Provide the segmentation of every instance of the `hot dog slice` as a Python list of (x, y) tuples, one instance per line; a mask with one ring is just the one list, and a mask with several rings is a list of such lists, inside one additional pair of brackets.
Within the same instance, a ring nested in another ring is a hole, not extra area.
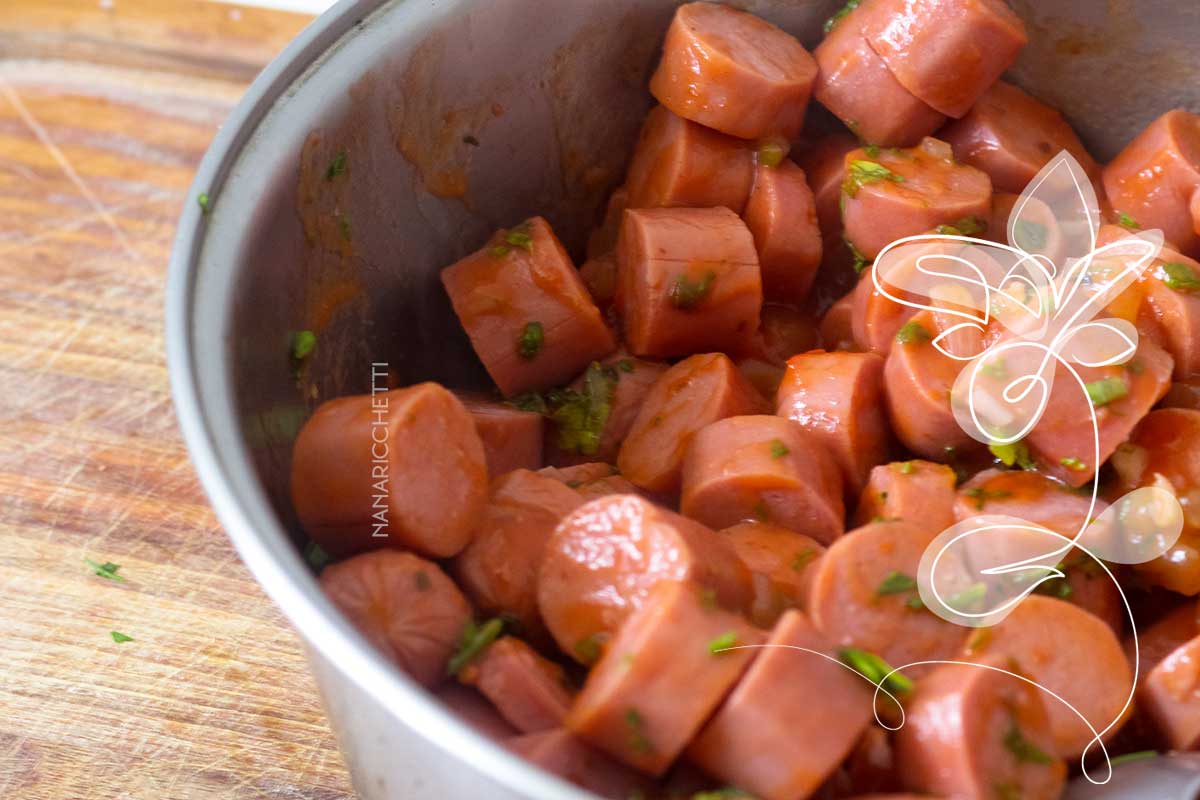
[(668, 368), (666, 364), (625, 356), (615, 356), (602, 362), (602, 374), (597, 375), (594, 367), (571, 383), (568, 388), (572, 391), (590, 396), (602, 391), (607, 393), (608, 414), (597, 440), (579, 437), (571, 425), (552, 424), (549, 439), (548, 460), (557, 466), (602, 461), (615, 461), (620, 448), (651, 388)]
[(489, 475), (494, 478), (517, 469), (541, 469), (543, 454), (543, 417), (536, 412), (523, 411), (506, 404), (493, 402), (474, 396), (458, 394), (464, 406), (471, 415), (484, 448)]
[(955, 523), (954, 507), (957, 476), (951, 467), (922, 460), (912, 460), (876, 466), (871, 471), (866, 485), (863, 489), (854, 517), (857, 525), (864, 525), (872, 521), (901, 519), (929, 532), (939, 533)]
[(857, 350), (858, 346), (853, 336), (854, 302), (855, 290), (834, 302), (822, 317), (819, 328), (821, 347), (827, 351), (848, 350)]
[[(1121, 442), (1127, 439), (1135, 426), (1169, 389), (1173, 364), (1171, 356), (1147, 338), (1141, 337), (1135, 354), (1128, 364), (1100, 368), (1079, 366), (1075, 369), (1089, 388), (1086, 395), (1074, 380), (1060, 368), (1056, 373), (1053, 387), (1044, 413), (1027, 438), (1028, 443), (1050, 474), (1076, 487), (1088, 482)], [(1094, 409), (1099, 437), (1099, 464), (1095, 463), (1095, 435), (1088, 421)]]
[(543, 630), (537, 607), (536, 576), (546, 543), (561, 519), (583, 503), (583, 497), (562, 483), (547, 476), (525, 470), (518, 470), (500, 477), (492, 485), (489, 501), (471, 542), (454, 561), (454, 572), (462, 587), (480, 609), (490, 615), (507, 614), (516, 618), (527, 632), (535, 633)]
[(842, 229), (840, 205), (841, 187), (845, 177), (845, 154), (861, 146), (855, 137), (845, 133), (836, 133), (822, 138), (810, 147), (793, 153), (794, 160), (804, 171), (808, 185), (813, 193), (818, 223), (823, 237), (826, 241), (840, 236)]
[(776, 414), (796, 421), (820, 444), (827, 448), (841, 468), (847, 492), (856, 497), (872, 467), (885, 461), (890, 442), (881, 407), (882, 371), (883, 360), (877, 354), (813, 351), (795, 356), (787, 362), (787, 370), (776, 397)]
[(1186, 595), (1200, 594), (1200, 519), (1193, 499), (1200, 495), (1200, 410), (1170, 408), (1153, 411), (1138, 426), (1128, 444), (1122, 445), (1112, 459), (1119, 483), (1112, 490), (1114, 497), (1141, 486), (1156, 486), (1173, 492), (1184, 504), (1184, 526), (1179, 539), (1160, 557), (1134, 568), (1150, 583)]
[(695, 1), (679, 7), (666, 34), (661, 61), (650, 82), (650, 91), (661, 104), (680, 116), (730, 135), (751, 140), (774, 135), (790, 140), (799, 134), (818, 68), (814, 59), (794, 37), (756, 16), (722, 5)]
[(702, 427), (730, 416), (758, 413), (765, 410), (765, 402), (726, 356), (717, 353), (692, 356), (672, 366), (652, 387), (620, 449), (618, 463), (621, 473), (637, 486), (653, 492), (671, 493), (678, 490), (683, 459), (694, 433)]
[(808, 295), (822, 258), (822, 237), (817, 218), (815, 200), (803, 170), (787, 159), (776, 166), (759, 165), (756, 170), (753, 187), (742, 217), (753, 236), (761, 270), (764, 294), (772, 299), (788, 303), (801, 303)]
[(843, 761), (873, 718), (871, 685), (837, 662), (833, 649), (800, 612), (788, 611), (773, 629), (767, 642), (768, 648), (760, 652), (732, 693), (688, 748), (689, 757), (708, 772), (765, 800), (788, 800), (810, 796)]
[[(768, 302), (764, 304), (761, 312), (759, 329), (747, 348), (740, 355), (760, 360), (780, 368), (780, 375), (787, 360), (794, 355), (813, 349), (818, 343), (819, 336), (816, 324), (811, 314), (792, 305)], [(773, 390), (769, 396), (774, 396)]]
[(856, 349), (870, 351), (886, 357), (891, 350), (897, 334), (917, 313), (916, 309), (898, 302), (877, 291), (870, 270), (865, 270), (852, 294), (851, 329)]
[(863, 36), (899, 83), (915, 96), (945, 115), (956, 118), (965, 115), (976, 100), (1014, 61), (1028, 40), (1023, 23), (1003, 0), (873, 0), (863, 17)]
[(816, 99), (842, 121), (863, 141), (880, 146), (911, 146), (936, 130), (945, 120), (945, 116), (915, 96), (901, 85), (862, 35), (863, 12), (860, 8), (838, 21), (813, 53), (820, 71), (813, 91)]
[(543, 468), (540, 473), (566, 484), (586, 500), (616, 494), (639, 494), (638, 488), (619, 474), (615, 466), (600, 462), (590, 462), (558, 468), (553, 467)]
[[(927, 532), (907, 522), (893, 521), (869, 524), (848, 533), (833, 543), (817, 563), (809, 590), (808, 613), (815, 626), (836, 645), (853, 647), (877, 654), (895, 668), (917, 661), (948, 658), (960, 649), (967, 635), (966, 629), (943, 620), (921, 607), (915, 580), (920, 560), (927, 547), (939, 531)], [(920, 674), (920, 669), (905, 673)]]
[[(905, 787), (945, 797), (991, 800), (998, 797), (1018, 797), (1027, 800), (1055, 800), (1062, 795), (1067, 767), (1056, 754), (1048, 713), (1038, 689), (1011, 675), (969, 664), (948, 664), (939, 666), (919, 681), (915, 695), (907, 704), (905, 723), (896, 736), (897, 761)], [(1001, 660), (985, 662), (988, 667), (1011, 669)]]
[(837, 464), (826, 449), (793, 420), (770, 415), (735, 416), (710, 424), (695, 434), (684, 461), (680, 512), (715, 529), (751, 520), (769, 521), (827, 543), (841, 535), (844, 529), (841, 473)]
[(1149, 717), (1163, 743), (1172, 750), (1194, 750), (1200, 741), (1200, 692), (1196, 691), (1200, 683), (1200, 637), (1196, 637), (1183, 644), (1150, 669), (1138, 691), (1139, 708)]
[(466, 685), (473, 686), (493, 703), (501, 715), (523, 734), (559, 728), (572, 701), (572, 693), (568, 690), (565, 674), (560, 666), (542, 657), (523, 641), (511, 636), (504, 636), (494, 642), (458, 673), (459, 680)]
[(661, 582), (646, 598), (644, 604), (624, 621), (599, 662), (594, 666), (567, 717), (568, 728), (625, 763), (653, 776), (662, 775), (725, 697), (752, 658), (755, 650), (745, 646), (761, 644), (763, 635), (736, 614), (716, 608), (705, 598), (702, 586), (688, 582)]
[(548, 541), (537, 579), (538, 602), (544, 622), (564, 652), (586, 664), (594, 660), (606, 641), (632, 611), (642, 606), (657, 583), (690, 581), (706, 588), (723, 606), (734, 609), (749, 608), (751, 597), (749, 574), (729, 541), (702, 525), (656, 505), (636, 495), (616, 495), (592, 500), (565, 518)]
[(626, 212), (617, 251), (619, 304), (623, 313), (626, 344), (633, 354), (647, 356), (680, 356), (708, 350), (739, 350), (758, 327), (762, 298), (762, 281), (753, 236), (739, 217), (727, 208), (687, 209), (633, 209)]
[(600, 796), (614, 800), (624, 800), (646, 794), (651, 788), (650, 781), (582, 741), (566, 729), (559, 728), (512, 737), (504, 743), (510, 750), (547, 771)]
[(942, 129), (938, 137), (951, 144), (956, 158), (987, 173), (996, 191), (1020, 194), (1048, 161), (1064, 149), (1074, 156), (1089, 176), (1099, 179), (1099, 166), (1086, 150), (1074, 131), (1058, 111), (1034, 98), (1015, 86), (998, 80), (981, 95), (965, 116)]
[(438, 558), (454, 555), (466, 545), (487, 499), (487, 469), (484, 449), (470, 414), (456, 397), (436, 383), (425, 383), (381, 394), (339, 398), (320, 405), (302, 429), (293, 448), (291, 496), (302, 527), (327, 553), (336, 558), (378, 547), (407, 547)]
[(489, 701), (473, 689), (451, 682), (437, 690), (435, 696), (465, 722), (481, 734), (495, 740), (504, 740), (517, 735), (518, 731), (503, 718)]
[(579, 269), (579, 275), (593, 301), (601, 311), (607, 311), (613, 304), (616, 296), (617, 268), (615, 252), (611, 250), (601, 255), (590, 257)]
[(1200, 245), (1190, 210), (1192, 197), (1200, 183), (1200, 116), (1176, 109), (1159, 116), (1103, 169), (1103, 183), (1112, 209), (1127, 215), (1144, 229), (1161, 229), (1167, 240), (1185, 253), (1196, 255)]
[(623, 185), (613, 191), (606, 205), (605, 214), (601, 223), (589, 236), (587, 244), (587, 257), (591, 260), (612, 252), (615, 248), (621, 222), (629, 201), (629, 189)]
[(435, 564), (410, 553), (384, 550), (363, 554), (326, 567), (318, 578), (322, 589), (334, 605), (338, 607), (370, 643), (422, 685), (432, 687), (445, 677), (447, 664), (471, 615), (469, 604), (451, 579)]
[(627, 176), (628, 208), (683, 207), (726, 207), (739, 214), (746, 203), (752, 184), (754, 154), (746, 142), (726, 136), (678, 116), (659, 105), (647, 116), (634, 151)]
[(898, 332), (883, 370), (885, 395), (889, 417), (896, 436), (910, 450), (928, 459), (946, 459), (947, 452), (964, 453), (980, 450), (982, 446), (968, 435), (957, 422), (952, 409), (950, 395), (956, 379), (965, 362), (951, 358), (938, 350), (932, 342), (941, 332), (938, 316), (930, 311), (921, 311), (910, 319)]
[(457, 315), (487, 371), (505, 396), (561, 384), (580, 372), (590, 362), (608, 354), (616, 347), (612, 336), (563, 247), (544, 219), (535, 217), (510, 230), (497, 232), (483, 248), (441, 271), (441, 279)]
[[(981, 629), (969, 640), (971, 660), (999, 658), (1011, 668), (1058, 695), (1071, 705), (1099, 732), (1108, 726), (1122, 713), (1132, 684), (1132, 673), (1114, 632), (1099, 618), (1067, 602), (1035, 594), (1025, 597), (1003, 621), (991, 628)], [(1073, 710), (1048, 695), (1043, 695), (1057, 754), (1066, 759), (1078, 757), (1094, 736)], [(1106, 740), (1116, 733), (1118, 724), (1104, 736)]]
[(754, 596), (750, 617), (758, 626), (771, 627), (788, 608), (803, 608), (807, 600), (807, 588), (813, 574), (816, 562), (827, 548), (811, 537), (770, 523), (749, 522), (736, 525), (721, 531), (732, 543), (738, 555), (751, 574)]
[(985, 220), (991, 215), (992, 184), (986, 173), (955, 160), (949, 144), (927, 136), (918, 146), (902, 150), (869, 151), (865, 149), (853, 150), (845, 156), (846, 177), (843, 187), (843, 218), (846, 238), (868, 259), (874, 259), (885, 246), (900, 238), (929, 232), (941, 225), (961, 227), (964, 220), (975, 218)]
[(1174, 359), (1174, 378), (1179, 381), (1186, 381), (1200, 373), (1200, 294), (1196, 293), (1200, 286), (1200, 263), (1164, 245), (1156, 261), (1143, 274), (1133, 290), (1140, 289), (1144, 298), (1147, 315), (1134, 320), (1141, 331), (1148, 327), (1142, 322), (1152, 321), (1154, 329), (1145, 331), (1158, 344), (1166, 349)]

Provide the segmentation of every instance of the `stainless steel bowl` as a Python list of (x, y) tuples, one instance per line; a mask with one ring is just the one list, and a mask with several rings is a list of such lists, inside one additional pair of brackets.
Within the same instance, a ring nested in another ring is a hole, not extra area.
[[(460, 387), (482, 385), (484, 377), (435, 279), (438, 269), (478, 246), (490, 230), (544, 212), (576, 254), (607, 190), (619, 181), (630, 145), (650, 99), (644, 87), (675, 0), (344, 0), (310, 27), (259, 77), (218, 135), (198, 171), (192, 195), (208, 195), (207, 211), (190, 202), (182, 214), (170, 268), (167, 343), (174, 397), (186, 442), (217, 513), (249, 568), (300, 631), (358, 792), (364, 798), (583, 798), (591, 796), (518, 760), (456, 720), (425, 692), (379, 657), (323, 597), (301, 556), (286, 487), (291, 440), (316, 401), (369, 388), (372, 362), (387, 362), (401, 383), (433, 378)], [(1107, 158), (1154, 116), (1175, 105), (1200, 110), (1200, 5), (1172, 0), (1016, 0), (1034, 38), (1013, 74), (1019, 83), (1065, 111), (1099, 158)], [(838, 0), (748, 0), (736, 4), (769, 18), (813, 46)], [(287, 356), (290, 331), (316, 327), (321, 337), (312, 363), (297, 380)], [(344, 148), (348, 156), (345, 180), (326, 181), (327, 163)]]

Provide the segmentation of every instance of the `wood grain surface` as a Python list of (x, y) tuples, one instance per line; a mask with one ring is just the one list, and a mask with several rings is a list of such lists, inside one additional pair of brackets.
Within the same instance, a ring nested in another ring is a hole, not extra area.
[[(7, 800), (164, 800), (200, 798), (331, 800), (353, 796), (296, 637), (238, 560), (198, 487), (174, 420), (163, 354), (163, 287), (173, 227), (196, 165), (217, 128), (255, 73), (308, 21), (305, 17), (189, 0), (0, 0), (0, 798)], [(84, 559), (120, 564), (121, 582), (95, 576)], [(116, 644), (112, 630), (133, 638)]]

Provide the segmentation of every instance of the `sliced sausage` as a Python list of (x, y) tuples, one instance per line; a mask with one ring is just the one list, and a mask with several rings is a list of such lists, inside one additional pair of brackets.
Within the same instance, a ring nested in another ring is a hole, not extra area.
[[(1034, 594), (1026, 597), (997, 625), (980, 631), (970, 642), (969, 660), (998, 659), (1010, 664), (1009, 669), (1025, 676), (1058, 695), (1077, 710), (1099, 733), (1121, 715), (1132, 685), (1132, 674), (1116, 635), (1102, 620), (1072, 604), (1056, 599)], [(1068, 759), (1079, 757), (1094, 735), (1072, 710), (1049, 695), (1044, 695), (1057, 755)], [(1106, 741), (1116, 733), (1117, 724), (1105, 736)]]
[(788, 608), (803, 608), (807, 598), (807, 589), (817, 561), (824, 554), (826, 547), (814, 539), (801, 533), (769, 523), (745, 522), (722, 530), (751, 574), (754, 596), (750, 617), (755, 624), (764, 627), (771, 627)]
[(325, 594), (371, 644), (420, 684), (430, 688), (445, 678), (447, 662), (455, 651), (471, 614), (471, 608), (456, 585), (436, 564), (409, 553), (389, 549), (362, 554), (327, 567), (321, 573), (319, 583)]
[(1127, 660), (1133, 665), (1135, 657), (1134, 639), (1136, 638), (1136, 656), (1142, 666), (1139, 670), (1139, 682), (1144, 682), (1149, 667), (1158, 664), (1172, 652), (1200, 634), (1200, 621), (1197, 616), (1197, 605), (1195, 599), (1187, 599), (1147, 627), (1143, 627), (1136, 632), (1136, 637), (1129, 635), (1124, 644)]
[(1184, 526), (1179, 539), (1160, 557), (1134, 568), (1149, 583), (1189, 596), (1200, 594), (1200, 516), (1197, 512), (1197, 504), (1200, 499), (1200, 411), (1173, 408), (1153, 411), (1138, 426), (1130, 440), (1112, 460), (1119, 481), (1109, 496), (1114, 497), (1141, 486), (1155, 486), (1172, 491), (1180, 500), (1184, 511)]
[(996, 80), (978, 99), (965, 116), (942, 129), (938, 137), (951, 144), (956, 158), (987, 173), (996, 191), (1020, 194), (1044, 166), (1064, 149), (1077, 160), (1088, 175), (1099, 180), (1099, 166), (1086, 150), (1075, 132), (1058, 111), (1034, 98), (1010, 83)]
[(568, 730), (559, 728), (516, 736), (506, 741), (505, 746), (513, 752), (543, 769), (602, 797), (620, 800), (643, 796), (652, 789), (647, 779), (582, 741)]
[(835, 133), (822, 138), (811, 146), (793, 154), (793, 158), (804, 171), (807, 182), (813, 194), (818, 223), (823, 237), (826, 241), (840, 237), (842, 227), (840, 205), (842, 184), (845, 177), (845, 155), (861, 145), (854, 136), (844, 133)]
[[(1066, 765), (1057, 755), (1048, 712), (1038, 689), (1012, 675), (971, 664), (944, 664), (922, 678), (905, 710), (905, 722), (896, 735), (897, 762), (905, 787), (941, 796), (977, 800), (1011, 797), (1027, 800), (1057, 800), (1065, 787)], [(1012, 669), (1001, 660), (985, 662), (985, 666), (1005, 670)]]
[(732, 693), (687, 749), (688, 757), (708, 772), (765, 800), (789, 800), (811, 796), (844, 760), (873, 718), (873, 691), (868, 682), (838, 663), (827, 640), (819, 634), (800, 612), (788, 611), (778, 622), (767, 641), (768, 648), (760, 652)]
[(580, 277), (593, 301), (603, 311), (608, 309), (615, 303), (617, 276), (617, 265), (615, 252), (611, 250), (601, 255), (591, 257), (580, 267), (579, 272)]
[(1200, 238), (1195, 229), (1190, 207), (1193, 195), (1200, 183), (1200, 116), (1176, 108), (1160, 116), (1121, 151), (1103, 170), (1103, 182), (1108, 200), (1115, 211), (1128, 215), (1143, 229), (1161, 229), (1168, 242), (1188, 254), (1195, 255), (1200, 251)]
[(877, 290), (870, 270), (865, 270), (852, 293), (851, 328), (855, 349), (874, 352), (886, 358), (892, 348), (896, 335), (917, 313), (916, 309), (898, 302)]
[(822, 317), (819, 328), (821, 347), (827, 351), (856, 350), (858, 346), (853, 335), (854, 307), (854, 300), (855, 290), (834, 302)]
[(796, 422), (779, 416), (755, 415), (726, 418), (702, 428), (695, 435), (684, 459), (680, 512), (713, 528), (723, 528), (745, 521), (769, 521), (827, 543), (841, 535), (844, 529), (841, 473), (831, 454)]
[(493, 703), (504, 719), (521, 732), (531, 733), (560, 727), (573, 699), (561, 666), (542, 657), (523, 641), (511, 636), (504, 636), (495, 641), (458, 673), (459, 680), (466, 685), (473, 686)]
[(1151, 668), (1138, 690), (1138, 706), (1152, 722), (1161, 741), (1171, 750), (1193, 750), (1200, 742), (1200, 637), (1195, 637), (1173, 651)]
[(674, 365), (655, 383), (642, 405), (620, 450), (617, 463), (622, 474), (637, 486), (653, 492), (672, 493), (678, 491), (684, 455), (694, 433), (702, 427), (730, 416), (758, 413), (765, 410), (765, 402), (729, 359), (720, 353), (695, 355)]
[(855, 523), (861, 526), (873, 521), (898, 519), (907, 521), (928, 532), (939, 533), (955, 523), (954, 507), (957, 476), (952, 468), (920, 459), (875, 466), (871, 471), (866, 485), (863, 489), (855, 514)]
[(454, 561), (453, 570), (462, 587), (480, 609), (490, 615), (507, 614), (516, 618), (527, 632), (534, 633), (544, 630), (537, 610), (536, 577), (546, 543), (560, 520), (584, 502), (583, 496), (546, 475), (518, 469), (499, 478), (492, 485), (489, 501), (471, 542)]
[[(817, 346), (819, 337), (816, 323), (810, 314), (791, 305), (776, 303), (764, 303), (760, 316), (759, 330), (749, 346), (741, 355), (758, 359), (781, 368), (792, 355), (810, 350)], [(768, 396), (774, 396), (773, 390)]]
[(510, 230), (497, 232), (484, 247), (441, 271), (441, 279), (457, 315), (484, 367), (505, 396), (562, 384), (583, 370), (590, 362), (611, 353), (616, 342), (561, 243), (543, 218), (535, 217)]
[(751, 597), (749, 574), (729, 541), (704, 526), (634, 495), (617, 495), (593, 500), (563, 519), (547, 544), (537, 580), (538, 605), (546, 625), (564, 652), (585, 663), (594, 660), (606, 641), (632, 612), (643, 605), (654, 586), (663, 582), (691, 582), (707, 588), (722, 605), (734, 609), (749, 608)]
[[(915, 582), (921, 557), (938, 532), (927, 532), (906, 521), (891, 521), (869, 524), (848, 533), (833, 543), (818, 562), (810, 585), (807, 609), (814, 625), (837, 646), (859, 648), (876, 654), (897, 669), (915, 661), (946, 658), (960, 650), (967, 635), (967, 629), (941, 619), (923, 608), (914, 599), (919, 597)], [(902, 589), (897, 575), (911, 579), (911, 589)], [(905, 674), (919, 675), (919, 668)]]
[(863, 17), (862, 34), (898, 82), (913, 95), (943, 114), (957, 118), (966, 114), (978, 97), (1008, 69), (1028, 40), (1023, 22), (1003, 0), (873, 0)]
[(462, 720), (484, 736), (496, 740), (504, 740), (516, 735), (518, 731), (501, 716), (490, 702), (474, 689), (455, 683), (450, 683), (440, 688), (433, 694)]
[[(1126, 440), (1134, 428), (1166, 392), (1170, 385), (1173, 363), (1170, 355), (1145, 337), (1140, 337), (1137, 351), (1128, 364), (1105, 367), (1075, 367), (1085, 384), (1103, 383), (1123, 386), (1126, 394), (1094, 409), (1098, 426), (1100, 465), (1108, 460), (1119, 444)], [(1074, 486), (1080, 486), (1092, 479), (1099, 467), (1095, 462), (1095, 441), (1092, 426), (1080, 422), (1090, 420), (1091, 398), (1061, 369), (1057, 372), (1044, 413), (1026, 439), (1048, 473)]]
[(628, 208), (647, 208), (680, 206), (701, 207), (726, 207), (740, 214), (749, 195), (753, 178), (754, 154), (745, 142), (724, 135), (678, 116), (659, 105), (647, 116), (632, 156), (626, 182), (628, 190)]
[(458, 394), (459, 398), (473, 419), (484, 449), (489, 475), (494, 478), (517, 469), (535, 470), (542, 467), (544, 419), (539, 413), (519, 410), (507, 404), (492, 402), (476, 396)]
[(1147, 308), (1156, 326), (1158, 335), (1153, 337), (1174, 359), (1174, 378), (1182, 381), (1195, 377), (1200, 371), (1200, 294), (1195, 293), (1200, 287), (1200, 263), (1164, 246), (1158, 257), (1142, 276), (1140, 282)]
[(385, 393), (339, 398), (320, 405), (302, 429), (294, 445), (290, 486), (293, 504), (304, 530), (335, 559), (376, 547), (406, 547), (437, 558), (454, 555), (467, 544), (487, 498), (487, 469), (485, 451), (470, 414), (455, 396), (436, 383), (425, 383)]
[(807, 182), (804, 171), (793, 162), (786, 159), (776, 166), (759, 165), (756, 169), (753, 187), (743, 214), (743, 219), (754, 239), (761, 271), (764, 295), (772, 299), (788, 303), (801, 303), (807, 298), (822, 259), (822, 237), (817, 218), (814, 196)]
[(587, 257), (591, 260), (612, 252), (615, 248), (621, 222), (629, 201), (629, 189), (623, 185), (612, 192), (606, 205), (605, 214), (601, 223), (589, 236), (587, 244)]
[(816, 99), (850, 128), (853, 133), (864, 141), (879, 146), (911, 146), (940, 127), (945, 120), (945, 116), (915, 96), (897, 81), (884, 62), (863, 37), (862, 26), (866, 13), (861, 7), (838, 21), (813, 53), (820, 71), (813, 91)]
[(619, 304), (622, 311), (626, 344), (633, 354), (643, 356), (677, 356), (712, 350), (739, 350), (757, 330), (763, 295), (760, 271), (752, 234), (739, 217), (726, 208), (629, 209), (623, 223), (617, 251)]
[(621, 475), (615, 466), (600, 462), (589, 462), (560, 468), (552, 467), (543, 468), (539, 472), (563, 483), (575, 491), (586, 500), (616, 494), (637, 494), (640, 490)]
[(663, 582), (645, 598), (645, 603), (625, 619), (599, 662), (592, 669), (567, 718), (566, 727), (623, 762), (650, 775), (659, 776), (664, 773), (736, 683), (755, 652), (748, 646), (762, 643), (763, 635), (738, 615), (715, 607), (705, 599), (702, 586), (688, 582)]
[(852, 498), (860, 491), (872, 467), (887, 460), (890, 441), (881, 406), (882, 374), (883, 360), (877, 354), (865, 353), (811, 351), (791, 358), (776, 398), (776, 413), (797, 422), (831, 453), (841, 468), (847, 492)]
[(981, 515), (1003, 515), (1015, 517), (1047, 528), (1067, 538), (1075, 537), (1088, 520), (1098, 516), (1109, 504), (1098, 497), (1093, 507), (1090, 493), (1080, 493), (1062, 482), (1036, 471), (992, 469), (981, 472), (962, 484), (957, 493), (953, 507), (954, 516), (960, 521)]
[(906, 447), (925, 458), (946, 460), (948, 452), (965, 453), (981, 449), (981, 445), (966, 433), (955, 418), (951, 403), (951, 391), (965, 362), (951, 358), (938, 350), (931, 341), (942, 331), (937, 315), (931, 311), (921, 311), (910, 319), (898, 333), (883, 370), (885, 396), (888, 414), (895, 435)]
[[(615, 461), (620, 448), (651, 388), (668, 368), (666, 364), (625, 356), (615, 356), (600, 363), (605, 369), (604, 378), (612, 385), (608, 400), (608, 414), (593, 452), (581, 453), (577, 437), (563, 436), (558, 426), (552, 424), (548, 450), (548, 461), (559, 466), (600, 461)], [(589, 375), (585, 373), (568, 385), (570, 390), (582, 393), (587, 392)]]
[(1020, 222), (1010, 236), (1009, 224), (1014, 206), (1021, 198), (1020, 194), (998, 193), (993, 196), (991, 217), (984, 237), (992, 241), (1013, 245), (1027, 252), (1043, 255), (1056, 264), (1062, 263), (1066, 253), (1066, 242), (1062, 231), (1055, 218), (1053, 210), (1046, 203), (1035, 197), (1026, 197)]
[(986, 173), (955, 160), (949, 144), (927, 136), (918, 146), (902, 150), (855, 150), (845, 155), (846, 177), (843, 187), (843, 218), (846, 238), (868, 259), (874, 259), (885, 246), (900, 238), (929, 232), (941, 225), (954, 226), (969, 218), (988, 219), (991, 211), (992, 186)]
[(809, 52), (791, 35), (760, 18), (728, 6), (695, 1), (679, 7), (666, 34), (662, 59), (649, 84), (650, 91), (661, 104), (680, 116), (724, 133), (748, 140), (772, 136), (793, 139), (800, 131), (818, 67)]

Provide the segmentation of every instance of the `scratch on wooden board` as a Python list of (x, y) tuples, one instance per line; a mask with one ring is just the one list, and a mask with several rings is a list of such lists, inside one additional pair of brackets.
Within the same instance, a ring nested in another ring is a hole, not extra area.
[[(92, 223), (105, 221), (102, 212), (95, 212), (71, 218), (54, 227), (36, 234), (23, 236), (19, 234), (17, 239), (7, 239), (0, 231), (0, 242), (7, 242), (7, 246), (0, 246), (0, 255), (11, 252), (76, 231)], [(108, 211), (110, 216), (139, 210), (164, 200), (181, 197), (181, 193), (176, 191), (163, 191), (140, 200), (111, 207)]]
[(105, 223), (126, 254), (134, 261), (145, 263), (140, 254), (136, 252), (112, 216), (78, 174), (65, 155), (33, 116), (18, 95), (4, 79), (0, 79), (0, 94), (4, 95), (25, 124), (43, 145), (71, 182)]

